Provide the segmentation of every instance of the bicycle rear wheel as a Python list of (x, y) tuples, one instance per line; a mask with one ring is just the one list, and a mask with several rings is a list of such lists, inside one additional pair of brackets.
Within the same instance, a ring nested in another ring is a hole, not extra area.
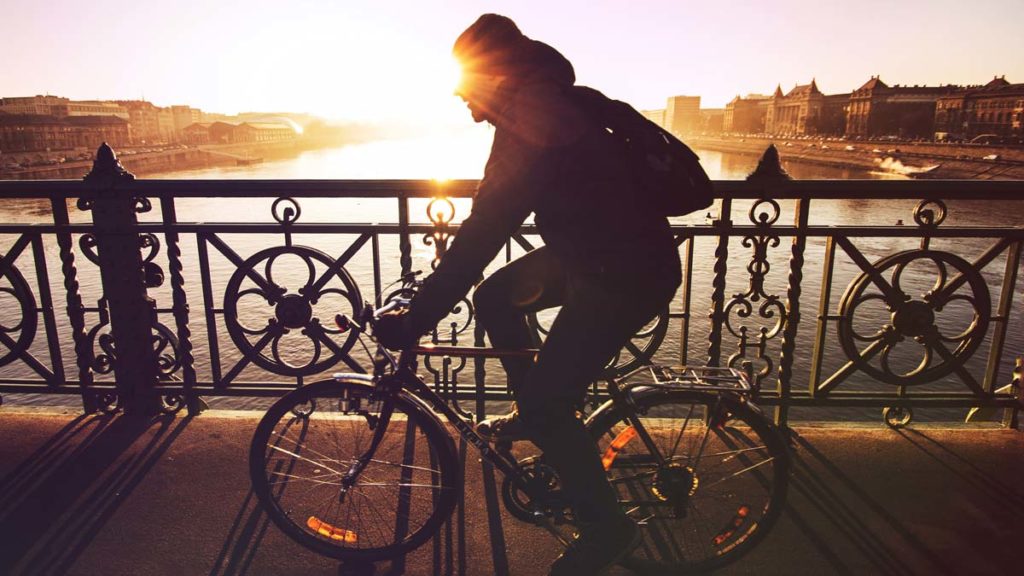
[[(626, 513), (641, 525), (642, 545), (622, 564), (643, 574), (675, 574), (704, 572), (732, 562), (753, 548), (768, 532), (781, 513), (788, 483), (789, 457), (784, 438), (770, 422), (748, 404), (737, 399), (703, 392), (650, 390), (633, 395), (641, 430), (630, 423), (621, 407), (611, 405), (595, 414), (587, 425), (598, 444), (610, 480)], [(642, 436), (645, 431), (663, 460), (661, 464)]]
[[(398, 394), (373, 394), (373, 387), (356, 379), (323, 381), (310, 384), (281, 397), (268, 411), (257, 427), (250, 449), (250, 474), (254, 492), (272, 520), (291, 538), (318, 553), (344, 560), (376, 561), (402, 555), (426, 542), (452, 513), (461, 489), (461, 476), (453, 443), (440, 423), (417, 404)], [(342, 479), (369, 447), (386, 402), (394, 408), (382, 440), (351, 488), (342, 489)]]

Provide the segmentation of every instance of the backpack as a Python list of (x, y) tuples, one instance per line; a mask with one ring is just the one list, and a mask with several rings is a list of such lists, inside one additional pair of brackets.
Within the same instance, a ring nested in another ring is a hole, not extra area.
[(664, 216), (679, 216), (708, 207), (713, 201), (713, 187), (696, 154), (680, 140), (644, 116), (627, 103), (609, 98), (597, 90), (583, 86), (574, 86), (569, 89), (570, 98), (595, 122), (607, 131), (621, 146), (637, 187), (653, 208)]

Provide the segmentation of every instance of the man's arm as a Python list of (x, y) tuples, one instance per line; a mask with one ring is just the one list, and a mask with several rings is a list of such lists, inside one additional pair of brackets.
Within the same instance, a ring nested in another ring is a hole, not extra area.
[(551, 176), (551, 155), (543, 154), (541, 148), (527, 143), (521, 138), (507, 130), (498, 129), (484, 175), (480, 183), (470, 214), (461, 225), (455, 238), (435, 271), (426, 281), (415, 297), (410, 310), (412, 326), (417, 335), (425, 334), (452, 309), (478, 279), (483, 270), (534, 209), (537, 197)]

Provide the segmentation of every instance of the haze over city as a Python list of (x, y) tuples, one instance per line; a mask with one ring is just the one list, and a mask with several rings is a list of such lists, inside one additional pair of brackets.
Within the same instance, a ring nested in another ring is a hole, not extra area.
[(659, 108), (670, 94), (701, 95), (704, 107), (722, 106), (736, 95), (750, 92), (771, 93), (780, 82), (784, 90), (814, 79), (825, 92), (850, 91), (873, 75), (900, 84), (981, 84), (1000, 74), (1017, 83), (1024, 78), (1024, 39), (1017, 28), (1021, 7), (1014, 0), (981, 0), (969, 6), (949, 0), (814, 2), (807, 0), (698, 2), (661, 0), (650, 2), (521, 1), (475, 2), (468, 0), (375, 2), (183, 0), (170, 6), (150, 1), (98, 0), (86, 3), (63, 0), (42, 4), (23, 0), (8, 1), (0, 25), (0, 50), (9, 55), (0, 71), (3, 95), (57, 94), (75, 99), (143, 98), (163, 106), (182, 103), (224, 113), (254, 110), (307, 112), (331, 119), (439, 124), (468, 123), (462, 104), (450, 94), (458, 71), (448, 55), (454, 36), (483, 11), (511, 15), (527, 35), (551, 43), (575, 63), (579, 83), (597, 87), (640, 108)]

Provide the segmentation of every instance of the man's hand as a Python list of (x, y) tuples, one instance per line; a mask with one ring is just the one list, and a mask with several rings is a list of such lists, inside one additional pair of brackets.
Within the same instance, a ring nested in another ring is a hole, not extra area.
[(383, 315), (374, 324), (374, 335), (380, 344), (391, 350), (402, 350), (414, 346), (418, 341), (420, 335), (415, 333), (412, 326), (411, 317), (407, 310), (396, 310)]

